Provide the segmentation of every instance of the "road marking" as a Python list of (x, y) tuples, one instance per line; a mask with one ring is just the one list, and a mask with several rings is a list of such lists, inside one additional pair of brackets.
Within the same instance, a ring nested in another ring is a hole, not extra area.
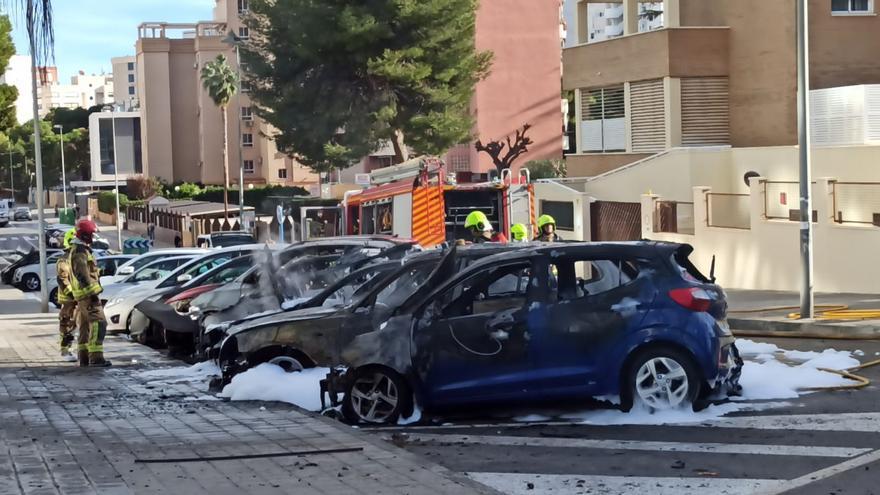
[(760, 490), (768, 490), (780, 484), (780, 480), (759, 479), (651, 477), (603, 476), (599, 475), (503, 473), (467, 472), (467, 476), (476, 481), (509, 495), (529, 495), (549, 493), (557, 495), (588, 493), (606, 495), (642, 494), (647, 493), (654, 495), (704, 495), (708, 493), (743, 494), (752, 494)]
[(880, 427), (880, 413), (869, 413), (810, 414), (736, 417), (730, 417), (699, 423), (698, 426), (729, 428), (750, 429), (830, 431), (842, 431), (877, 432)]
[(409, 442), (435, 442), (509, 446), (522, 446), (560, 448), (581, 448), (673, 452), (685, 452), (719, 454), (774, 455), (789, 456), (828, 457), (851, 458), (873, 450), (869, 448), (859, 448), (757, 444), (696, 443), (682, 442), (668, 442), (625, 440), (603, 440), (572, 438), (476, 435), (409, 434), (407, 438)]
[(778, 494), (797, 489), (834, 476), (875, 462), (880, 461), (880, 448), (872, 452), (817, 471), (813, 472), (783, 483), (778, 486), (765, 488), (759, 493), (772, 494)]

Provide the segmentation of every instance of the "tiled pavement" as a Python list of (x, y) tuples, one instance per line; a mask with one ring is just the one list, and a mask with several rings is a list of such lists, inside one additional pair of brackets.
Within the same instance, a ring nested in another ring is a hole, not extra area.
[[(286, 404), (194, 400), (206, 392), (189, 383), (150, 382), (137, 372), (166, 365), (179, 365), (146, 348), (113, 336), (107, 339), (107, 355), (116, 364), (110, 369), (81, 369), (57, 359), (55, 315), (36, 314), (38, 304), (23, 299), (17, 291), (0, 288), (0, 494), (30, 494), (225, 493), (366, 494), (465, 494), (494, 492), (406, 451), (336, 422), (306, 413)], [(330, 449), (351, 451), (297, 456), (289, 453)], [(239, 458), (280, 453), (274, 457)]]

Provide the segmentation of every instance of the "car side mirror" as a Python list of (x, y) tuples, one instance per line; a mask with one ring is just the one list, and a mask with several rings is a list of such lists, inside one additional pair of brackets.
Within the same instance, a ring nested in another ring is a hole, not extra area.
[(177, 277), (177, 282), (181, 283), (185, 283), (191, 281), (193, 278), (193, 276), (189, 274), (183, 274)]

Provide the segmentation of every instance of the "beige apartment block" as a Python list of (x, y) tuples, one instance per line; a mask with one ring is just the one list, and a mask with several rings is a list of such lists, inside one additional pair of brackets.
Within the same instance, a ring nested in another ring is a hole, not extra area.
[[(220, 111), (201, 84), (200, 69), (219, 54), (224, 54), (234, 69), (238, 67), (235, 51), (226, 39), (231, 31), (240, 34), (239, 2), (228, 3), (219, 0), (215, 8), (215, 21), (192, 24), (144, 23), (139, 28), (135, 65), (136, 95), (139, 101), (142, 118), (143, 158), (145, 173), (171, 181), (188, 181), (216, 184), (223, 184), (223, 132)], [(239, 166), (245, 167), (245, 184), (311, 185), (317, 182), (317, 175), (278, 151), (271, 137), (273, 131), (253, 112), (246, 88), (231, 101), (227, 113), (228, 148), (231, 184), (239, 184)]]
[[(795, 0), (666, 0), (662, 2), (570, 0), (575, 25), (563, 55), (563, 87), (576, 92), (577, 152), (568, 156), (569, 176), (592, 176), (676, 147), (716, 146), (755, 147), (790, 145), (797, 143), (796, 110)], [(811, 89), (880, 83), (880, 66), (875, 59), (880, 51), (880, 20), (873, 0), (810, 0)]]
[(137, 81), (136, 56), (124, 56), (122, 57), (115, 57), (111, 59), (113, 73), (114, 89), (116, 103), (121, 105), (127, 110), (131, 110), (139, 107), (139, 100), (137, 92)]

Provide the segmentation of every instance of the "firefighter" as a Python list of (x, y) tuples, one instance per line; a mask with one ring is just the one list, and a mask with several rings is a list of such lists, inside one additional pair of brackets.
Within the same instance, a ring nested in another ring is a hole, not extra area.
[(527, 228), (524, 224), (518, 223), (511, 226), (510, 231), (513, 242), (528, 242), (528, 235)]
[(77, 322), (79, 326), (78, 351), (79, 366), (104, 367), (112, 365), (103, 356), (103, 342), (106, 332), (107, 324), (100, 300), (98, 296), (103, 290), (99, 282), (100, 272), (91, 250), (94, 234), (98, 231), (97, 226), (92, 220), (80, 220), (76, 227), (76, 236), (72, 243), (69, 256), (71, 272), (70, 281), (71, 292), (76, 303)]
[(556, 221), (552, 216), (544, 214), (538, 218), (537, 225), (539, 231), (538, 236), (535, 237), (534, 241), (545, 242), (557, 242), (562, 240), (562, 238), (556, 234)]
[[(74, 340), (75, 320), (75, 313), (76, 303), (70, 291), (70, 268), (68, 256), (60, 256), (56, 263), (57, 280), (58, 284), (57, 293), (57, 303), (60, 308), (59, 316), (60, 350), (62, 359), (66, 361), (77, 361), (76, 357), (71, 353), (70, 348)], [(75, 229), (71, 229), (64, 234), (63, 245), (66, 255), (70, 254), (71, 244), (75, 236)]]
[(480, 243), (493, 242), (504, 243), (508, 242), (507, 238), (501, 233), (494, 233), (493, 228), (487, 216), (482, 211), (473, 211), (466, 217), (465, 228), (469, 230), (472, 236), (471, 243)]

